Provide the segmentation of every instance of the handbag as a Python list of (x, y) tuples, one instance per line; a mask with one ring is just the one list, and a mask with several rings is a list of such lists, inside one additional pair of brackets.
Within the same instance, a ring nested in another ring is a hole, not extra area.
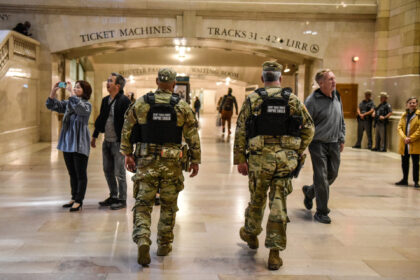
[(222, 122), (221, 115), (220, 113), (217, 114), (216, 123), (217, 128), (218, 127), (222, 126)]

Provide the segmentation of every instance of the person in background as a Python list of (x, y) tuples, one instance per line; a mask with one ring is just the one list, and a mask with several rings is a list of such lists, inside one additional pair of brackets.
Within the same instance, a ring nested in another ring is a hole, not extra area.
[(238, 114), (238, 107), (236, 99), (232, 94), (232, 88), (228, 88), (228, 94), (225, 95), (222, 100), (221, 104), (219, 108), (219, 112), (221, 113), (222, 123), (222, 127), (223, 127), (222, 131), (224, 134), (225, 130), (225, 126), (226, 120), (228, 123), (228, 134), (231, 134), (231, 120), (233, 113), (233, 106), (235, 106), (237, 116)]
[(200, 117), (200, 113), (201, 103), (198, 97), (196, 97), (194, 103), (194, 111), (197, 118), (198, 120)]
[(67, 169), (70, 176), (71, 196), (71, 200), (67, 203), (63, 205), (63, 208), (70, 208), (70, 212), (78, 211), (82, 209), (83, 202), (87, 187), (87, 169), (90, 146), (89, 147), (90, 138), (88, 126), (88, 122), (92, 109), (92, 105), (88, 101), (92, 93), (92, 89), (89, 83), (85, 81), (80, 80), (75, 83), (73, 90), (70, 82), (66, 82), (66, 88), (70, 95), (68, 100), (61, 101), (57, 100), (57, 92), (59, 88), (59, 82), (54, 85), (46, 102), (46, 106), (49, 110), (64, 114), (61, 131), (58, 143), (57, 149), (62, 151)]
[(32, 36), (32, 35), (33, 34), (29, 33), (29, 29), (31, 26), (30, 22), (28, 21), (23, 22), (25, 23), (18, 23), (13, 29), (13, 31), (15, 31), (29, 37)]
[(134, 92), (129, 92), (127, 95), (128, 99), (129, 99), (131, 104), (130, 105), (135, 103), (136, 100)]
[(127, 188), (125, 167), (124, 166), (124, 156), (119, 152), (121, 139), (121, 133), (124, 121), (124, 115), (130, 104), (130, 100), (124, 95), (123, 89), (126, 82), (123, 76), (117, 73), (111, 73), (107, 81), (107, 90), (110, 94), (103, 98), (101, 104), (100, 113), (95, 122), (95, 128), (91, 142), (91, 147), (96, 148), (96, 139), (100, 133), (105, 133), (104, 140), (102, 145), (103, 167), (104, 172), (110, 192), (109, 197), (103, 201), (99, 202), (99, 206), (109, 206), (111, 210), (116, 210), (126, 208)]
[(217, 111), (220, 111), (220, 106), (222, 102), (223, 98), (223, 96), (221, 96), (218, 101), (217, 104)]
[(396, 185), (406, 186), (408, 185), (409, 163), (410, 155), (412, 160), (413, 166), (413, 179), (415, 188), (420, 188), (419, 181), (419, 165), (420, 143), (420, 110), (416, 108), (418, 108), (418, 99), (415, 97), (411, 97), (406, 101), (407, 107), (406, 112), (402, 116), (399, 122), (398, 127), (398, 131), (400, 136), (399, 149), (399, 153), (401, 154), (403, 175), (403, 179), (396, 183)]
[(375, 107), (373, 101), (371, 100), (372, 90), (365, 90), (365, 98), (359, 105), (357, 112), (358, 128), (357, 141), (353, 148), (357, 148), (360, 149), (363, 136), (363, 133), (365, 130), (368, 138), (368, 149), (372, 149), (372, 115), (374, 111)]
[(372, 115), (375, 120), (375, 132), (376, 144), (372, 151), (386, 152), (387, 147), (387, 143), (386, 139), (387, 135), (386, 130), (389, 118), (392, 114), (392, 110), (391, 105), (387, 103), (388, 95), (386, 92), (380, 92), (380, 103), (375, 109)]

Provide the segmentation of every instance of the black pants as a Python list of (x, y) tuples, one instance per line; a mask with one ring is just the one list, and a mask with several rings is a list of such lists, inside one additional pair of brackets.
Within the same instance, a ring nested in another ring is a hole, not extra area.
[(325, 215), (329, 213), (330, 209), (328, 208), (329, 190), (330, 185), (334, 182), (337, 177), (340, 164), (340, 143), (328, 143), (312, 142), (309, 147), (313, 169), (313, 184), (309, 188), (307, 195), (311, 198), (316, 198), (316, 202), (317, 212)]
[[(408, 154), (408, 148), (406, 144), (405, 149), (405, 153), (402, 157), (401, 155), (402, 160), (403, 180), (408, 182), (409, 167), (410, 163), (409, 165), (410, 154)], [(420, 182), (419, 181), (419, 154), (411, 154), (412, 161), (413, 165), (413, 181), (416, 183)]]
[(372, 147), (372, 120), (364, 119), (366, 120), (358, 120), (358, 130), (357, 141), (355, 145), (356, 146), (361, 146), (361, 144), (363, 136), (363, 132), (366, 131), (367, 136), (368, 140), (368, 149), (371, 149)]
[(88, 157), (82, 154), (74, 152), (71, 153), (63, 152), (64, 158), (70, 177), (71, 192), (72, 196), (72, 200), (74, 200), (78, 203), (82, 203), (84, 199), (86, 191), (87, 185), (87, 173)]

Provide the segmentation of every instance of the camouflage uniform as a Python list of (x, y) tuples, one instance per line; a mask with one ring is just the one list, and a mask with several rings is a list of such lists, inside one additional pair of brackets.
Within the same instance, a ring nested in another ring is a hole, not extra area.
[[(142, 143), (137, 143), (134, 153), (136, 160), (137, 170), (136, 174), (132, 177), (134, 183), (133, 188), (133, 195), (136, 200), (133, 217), (134, 221), (133, 236), (133, 242), (138, 243), (151, 244), (150, 236), (151, 216), (156, 192), (160, 188), (161, 210), (158, 226), (157, 244), (165, 246), (172, 243), (176, 212), (178, 211), (177, 203), (178, 193), (184, 188), (183, 183), (184, 179), (180, 162), (181, 152), (181, 145), (177, 144), (166, 144), (162, 145)], [(191, 163), (200, 163), (201, 157), (199, 136), (197, 130), (197, 123), (193, 111), (185, 101), (181, 100), (175, 105), (175, 109), (177, 116), (177, 126), (183, 126), (182, 134), (189, 147), (191, 154)], [(122, 133), (121, 144), (121, 152), (126, 155), (132, 155), (133, 149), (130, 139), (133, 126), (137, 123), (141, 124), (145, 124), (147, 120), (147, 114), (150, 108), (149, 104), (145, 102), (144, 98), (139, 98), (127, 111)], [(156, 103), (168, 103), (172, 95), (171, 91), (166, 91), (158, 89), (155, 93)]]
[[(304, 119), (301, 131), (301, 137), (285, 136), (256, 136), (246, 141), (246, 121), (251, 116), (251, 112), (256, 112), (255, 108), (259, 107), (263, 101), (259, 94), (255, 92), (248, 96), (241, 109), (237, 122), (234, 147), (234, 164), (247, 162), (246, 155), (249, 151), (248, 165), (249, 169), (249, 181), (250, 201), (245, 213), (245, 233), (254, 236), (260, 235), (262, 229), (261, 225), (267, 200), (267, 193), (269, 189), (269, 202), (270, 212), (267, 224), (267, 231), (265, 245), (268, 249), (279, 250), (284, 250), (286, 246), (286, 226), (289, 221), (287, 214), (286, 196), (293, 191), (290, 174), (297, 166), (299, 157), (310, 143), (314, 133), (314, 125), (311, 117), (305, 107), (293, 93), (289, 97), (290, 114), (300, 116)], [(281, 87), (265, 87), (269, 96), (281, 95)]]

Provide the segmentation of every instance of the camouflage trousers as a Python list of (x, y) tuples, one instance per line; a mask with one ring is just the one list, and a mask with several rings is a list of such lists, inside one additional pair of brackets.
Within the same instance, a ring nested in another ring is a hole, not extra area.
[(249, 165), (249, 181), (250, 201), (245, 213), (245, 231), (250, 234), (257, 236), (263, 231), (261, 226), (267, 201), (267, 193), (269, 189), (269, 205), (270, 211), (267, 224), (266, 232), (265, 247), (271, 249), (284, 250), (286, 247), (286, 228), (289, 221), (287, 214), (286, 196), (293, 191), (291, 180), (288, 176), (297, 166), (298, 155), (295, 151), (282, 149), (279, 145), (265, 145), (260, 153), (250, 155), (248, 163)]
[(160, 189), (160, 200), (161, 204), (160, 215), (158, 225), (157, 242), (160, 246), (172, 243), (174, 238), (173, 229), (175, 224), (176, 212), (178, 211), (177, 202), (179, 192), (183, 189), (183, 178), (181, 165), (178, 160), (153, 157), (147, 158), (142, 158), (137, 161), (137, 173), (133, 176), (134, 188), (133, 192), (136, 202), (133, 211), (133, 233), (132, 235), (134, 243), (151, 244), (151, 215), (153, 208), (156, 192)]

